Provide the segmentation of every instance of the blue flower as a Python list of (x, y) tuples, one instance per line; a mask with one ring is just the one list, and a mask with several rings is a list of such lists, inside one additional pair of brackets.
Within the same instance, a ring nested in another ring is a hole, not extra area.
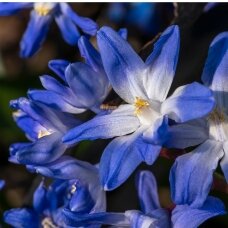
[(155, 45), (153, 51), (144, 63), (125, 40), (109, 27), (103, 27), (98, 33), (98, 44), (105, 71), (114, 90), (127, 104), (120, 105), (116, 110), (97, 116), (91, 120), (71, 130), (63, 137), (63, 141), (67, 144), (73, 144), (86, 139), (93, 140), (99, 138), (103, 139), (117, 137), (106, 148), (101, 159), (100, 166), (102, 183), (106, 190), (114, 189), (124, 182), (138, 165), (144, 161), (148, 164), (153, 164), (160, 152), (161, 148), (169, 138), (169, 127), (168, 122), (170, 118), (180, 124), (181, 123), (207, 115), (214, 107), (214, 100), (211, 91), (202, 85), (196, 82), (191, 84), (179, 87), (171, 96), (167, 98), (168, 93), (174, 76), (177, 63), (179, 48), (179, 30), (177, 26), (170, 26), (162, 35)]
[(225, 209), (223, 203), (218, 199), (214, 197), (208, 197), (204, 203), (200, 207), (196, 208), (192, 207), (192, 205), (187, 205), (183, 195), (182, 201), (177, 204), (172, 210), (171, 215), (167, 209), (161, 208), (157, 192), (157, 186), (156, 181), (154, 177), (151, 172), (147, 171), (141, 171), (138, 176), (137, 185), (138, 194), (141, 208), (141, 211), (135, 211), (133, 210), (125, 212), (126, 216), (130, 219), (131, 227), (137, 228), (150, 227), (152, 224), (152, 227), (167, 227), (179, 228), (186, 227), (193, 228), (197, 227), (202, 223), (208, 219), (215, 216), (225, 214)]
[[(109, 212), (99, 213), (95, 213), (91, 215), (88, 215), (88, 221), (94, 221), (95, 217), (97, 219), (95, 224), (99, 223), (100, 224), (113, 225), (119, 227), (126, 227), (139, 228), (152, 227), (179, 228), (186, 227), (193, 228), (197, 227), (202, 223), (208, 219), (212, 217), (225, 214), (225, 209), (223, 203), (218, 199), (214, 197), (208, 197), (201, 207), (195, 208), (190, 205), (185, 204), (184, 200), (174, 207), (172, 210), (163, 208), (160, 205), (157, 189), (157, 184), (155, 178), (151, 172), (147, 171), (140, 171), (136, 177), (136, 183), (141, 210), (129, 210), (124, 213), (113, 213)], [(77, 227), (81, 225), (79, 219), (77, 219), (77, 214), (66, 209), (64, 209), (63, 213), (67, 225)]]
[(66, 180), (55, 180), (47, 189), (42, 181), (33, 195), (33, 204), (32, 208), (22, 208), (12, 209), (4, 213), (4, 218), (5, 222), (15, 227), (68, 227), (64, 222), (64, 217), (62, 213), (64, 208), (68, 208), (72, 211), (77, 214), (77, 218), (83, 220), (82, 225), (91, 222), (86, 219), (87, 214), (104, 212), (106, 209), (106, 200), (105, 193), (102, 189), (99, 183), (98, 171), (94, 166), (87, 163), (86, 166), (83, 162), (77, 161), (68, 157), (64, 157), (56, 161), (55, 165), (63, 167), (67, 163), (69, 169), (73, 172), (72, 165), (75, 169), (76, 165), (78, 173), (73, 173), (76, 179)]
[(47, 90), (30, 90), (28, 94), (30, 98), (41, 103), (51, 106), (51, 107), (64, 112), (73, 113), (81, 113), (89, 109), (99, 113), (100, 106), (110, 90), (110, 84), (106, 75), (103, 68), (101, 59), (100, 55), (97, 51), (85, 37), (80, 37), (78, 44), (81, 54), (85, 59), (86, 63), (77, 62), (70, 64), (70, 62), (63, 60), (53, 60), (49, 62), (49, 68), (51, 69), (62, 79), (63, 83), (61, 83), (54, 78), (48, 75), (45, 75), (40, 77), (42, 85)]
[(202, 204), (208, 196), (213, 180), (213, 174), (217, 167), (220, 160), (221, 160), (220, 165), (228, 183), (228, 134), (227, 136), (228, 128), (227, 122), (228, 118), (228, 96), (227, 98), (228, 90), (228, 85), (227, 81), (228, 77), (227, 71), (228, 65), (228, 33), (226, 32), (218, 35), (211, 44), (202, 76), (202, 81), (213, 91), (217, 104), (214, 110), (207, 119), (208, 132), (208, 136), (203, 144), (202, 144), (190, 153), (184, 155), (177, 158), (171, 170), (170, 176), (171, 188), (173, 191), (172, 195), (176, 202), (182, 201), (182, 194), (187, 198), (186, 203), (197, 207)]
[(152, 227), (171, 227), (170, 224), (170, 216), (168, 210), (161, 208), (158, 195), (157, 189), (157, 185), (156, 180), (152, 173), (148, 171), (140, 171), (136, 177), (136, 185), (141, 211), (135, 210), (130, 210), (125, 212), (125, 214), (128, 219), (131, 226), (131, 227), (135, 228)]
[(4, 16), (11, 15), (18, 12), (24, 8), (33, 7), (33, 10), (31, 11), (29, 24), (23, 36), (20, 46), (20, 55), (23, 57), (29, 57), (36, 53), (40, 48), (45, 39), (51, 23), (54, 18), (62, 34), (63, 38), (68, 44), (72, 45), (76, 45), (80, 36), (79, 32), (78, 27), (85, 33), (91, 35), (95, 35), (98, 27), (96, 23), (92, 20), (88, 18), (81, 17), (75, 13), (67, 3), (38, 3), (0, 3), (0, 15)]
[[(61, 83), (51, 76), (45, 75), (40, 77), (42, 85), (47, 90), (30, 90), (28, 94), (31, 99), (47, 105), (61, 111), (71, 113), (81, 113), (89, 109), (97, 113), (101, 111), (101, 104), (107, 96), (111, 89), (110, 83), (104, 70), (100, 54), (92, 45), (87, 38), (82, 36), (79, 40), (78, 44), (81, 55), (85, 60), (85, 63), (78, 62), (70, 64), (70, 62), (63, 60), (53, 60), (49, 62), (49, 68), (52, 70), (62, 79), (63, 83)], [(126, 39), (127, 35), (127, 29), (120, 29), (118, 33), (124, 38)]]
[(62, 143), (61, 140), (62, 136), (71, 128), (76, 125), (80, 124), (80, 121), (76, 119), (69, 114), (65, 114), (52, 109), (44, 105), (30, 100), (26, 98), (18, 98), (20, 99), (10, 101), (10, 105), (15, 111), (13, 114), (14, 119), (19, 127), (24, 131), (28, 139), (29, 139), (33, 142), (20, 143), (16, 143), (11, 145), (10, 150), (10, 156), (9, 160), (13, 162), (18, 163), (29, 165), (36, 164), (46, 164), (57, 159), (64, 153), (68, 146)]

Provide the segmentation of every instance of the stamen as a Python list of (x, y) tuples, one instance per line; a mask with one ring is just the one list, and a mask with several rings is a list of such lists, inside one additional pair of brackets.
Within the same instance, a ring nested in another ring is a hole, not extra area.
[(52, 133), (46, 130), (40, 130), (38, 134), (38, 139), (51, 134)]
[(141, 99), (138, 97), (137, 96), (134, 104), (135, 108), (135, 113), (134, 111), (135, 115), (139, 115), (142, 111), (141, 109), (145, 107), (148, 107), (149, 105), (149, 103), (145, 100)]
[(18, 110), (16, 111), (14, 111), (12, 115), (14, 116), (12, 117), (18, 117), (22, 116), (22, 111)]
[(102, 104), (100, 107), (100, 109), (105, 110), (114, 110), (118, 108), (118, 106), (106, 104)]
[(72, 196), (76, 191), (77, 190), (76, 183), (74, 183), (69, 190), (68, 195), (67, 193), (67, 198), (70, 199), (71, 199)]
[(73, 194), (76, 192), (77, 188), (75, 184), (73, 184), (71, 188), (71, 189), (70, 193)]
[(224, 122), (225, 121), (225, 117), (224, 112), (220, 110), (217, 108), (215, 108), (211, 113), (209, 116), (210, 119), (214, 121), (219, 120), (220, 122)]
[(54, 6), (54, 4), (52, 3), (35, 3), (34, 8), (35, 11), (41, 16), (45, 16), (49, 14), (52, 10)]
[(45, 217), (42, 221), (41, 223), (43, 228), (59, 228), (51, 221), (53, 220), (49, 217)]

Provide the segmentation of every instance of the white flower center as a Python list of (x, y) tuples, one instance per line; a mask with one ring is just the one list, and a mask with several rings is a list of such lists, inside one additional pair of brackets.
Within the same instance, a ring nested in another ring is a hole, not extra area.
[(210, 132), (210, 136), (216, 140), (220, 141), (224, 141), (228, 140), (228, 118), (227, 114), (223, 110), (216, 108), (215, 108), (213, 112), (210, 114), (209, 118)]
[(134, 105), (135, 107), (135, 114), (139, 119), (140, 123), (143, 125), (151, 125), (159, 118), (160, 114), (155, 108), (153, 108), (151, 104), (147, 101), (138, 97), (136, 97)]
[(52, 3), (48, 2), (50, 3), (34, 3), (34, 8), (37, 13), (41, 16), (45, 16), (49, 14), (53, 9), (55, 7), (56, 3)]

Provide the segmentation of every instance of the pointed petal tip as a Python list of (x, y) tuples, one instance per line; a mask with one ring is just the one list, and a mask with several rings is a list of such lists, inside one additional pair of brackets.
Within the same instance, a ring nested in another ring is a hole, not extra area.
[(103, 187), (104, 191), (110, 191), (110, 190), (107, 184), (106, 183)]
[(100, 28), (97, 32), (97, 36), (100, 37), (98, 36), (103, 36), (104, 33), (115, 32), (112, 28), (107, 26), (104, 26)]
[(163, 34), (164, 35), (169, 33), (173, 33), (173, 35), (177, 36), (179, 39), (180, 31), (179, 26), (177, 25), (172, 25), (167, 28), (166, 29)]
[(115, 189), (116, 187), (111, 185), (113, 184), (110, 182), (113, 182), (109, 180), (105, 181), (107, 182), (103, 181), (103, 190), (106, 191), (111, 191)]
[(211, 47), (215, 45), (217, 43), (224, 39), (224, 41), (228, 41), (228, 32), (221, 32), (223, 33), (219, 33), (213, 40), (210, 46)]

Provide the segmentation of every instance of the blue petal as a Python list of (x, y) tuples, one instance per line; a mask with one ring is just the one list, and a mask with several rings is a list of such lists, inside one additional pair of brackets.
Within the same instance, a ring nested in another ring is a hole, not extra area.
[(15, 144), (11, 144), (9, 149), (10, 153), (10, 155), (15, 155), (16, 154), (18, 150), (22, 149), (29, 144), (31, 143), (13, 143)]
[(36, 105), (32, 102), (26, 98), (22, 97), (16, 100), (11, 100), (10, 103), (10, 107), (17, 110), (19, 109), (20, 110), (27, 114), (27, 115), (36, 121), (43, 126), (47, 127), (48, 129), (52, 129), (53, 127), (51, 123), (44, 117), (48, 117), (45, 115), (45, 111), (40, 107)]
[[(68, 97), (62, 96), (52, 91), (40, 90), (29, 90), (28, 93), (28, 97), (34, 101), (41, 103), (59, 111), (75, 114), (76, 113), (81, 113), (87, 110), (84, 109), (75, 107), (69, 102), (74, 101), (75, 103), (75, 100), (71, 98), (69, 100), (63, 99)], [(81, 104), (77, 106), (79, 107), (82, 106)]]
[(78, 125), (79, 123), (80, 125), (80, 121), (76, 119), (73, 115), (68, 114), (52, 109), (47, 106), (40, 103), (37, 103), (27, 99), (23, 97), (16, 100), (14, 100), (10, 101), (10, 106), (15, 109), (20, 109), (24, 112), (28, 114), (31, 118), (38, 122), (47, 129), (49, 129), (60, 132), (64, 132), (65, 133), (68, 129)]
[(196, 119), (198, 120), (193, 120), (185, 123), (174, 125), (169, 128), (169, 136), (166, 142), (165, 141), (165, 146), (168, 148), (176, 148), (183, 149), (191, 146), (195, 146), (198, 145), (203, 142), (207, 139), (209, 138), (209, 131), (206, 119)]
[(227, 141), (223, 143), (223, 147), (224, 155), (222, 159), (221, 160), (220, 165), (226, 179), (226, 180), (228, 184), (228, 143)]
[(146, 89), (147, 94), (150, 99), (158, 100), (162, 102), (166, 99), (168, 93), (172, 83), (174, 76), (177, 64), (179, 52), (180, 39), (179, 30), (178, 26), (174, 25), (167, 28), (160, 37), (158, 41), (155, 43), (153, 51), (149, 57), (147, 58), (146, 63), (148, 67), (148, 72), (144, 79), (144, 85)]
[(46, 195), (47, 191), (44, 185), (44, 184), (43, 180), (39, 185), (35, 191), (33, 195), (33, 207), (36, 211), (38, 214), (42, 214), (47, 205), (46, 202), (47, 198), (46, 200)]
[(151, 227), (155, 226), (155, 224), (157, 221), (157, 219), (146, 215), (139, 211), (133, 210), (129, 210), (131, 211), (126, 211), (125, 213), (129, 220), (131, 225), (130, 227), (132, 228), (136, 228)]
[(35, 212), (31, 209), (21, 208), (17, 208), (19, 209), (12, 209), (4, 212), (4, 219), (5, 223), (9, 224), (15, 227), (32, 228), (39, 228), (39, 221), (38, 217)]
[(48, 67), (54, 72), (63, 80), (65, 81), (65, 71), (66, 67), (70, 64), (70, 62), (65, 60), (60, 59), (56, 59), (54, 60), (50, 60), (48, 63)]
[(143, 160), (141, 154), (134, 147), (134, 142), (135, 141), (131, 142), (132, 135), (129, 136), (119, 137), (115, 139), (106, 147), (101, 158), (100, 165), (100, 173), (102, 184), (106, 191), (115, 189), (125, 182), (126, 180)]
[(58, 93), (59, 95), (66, 96), (70, 96), (71, 94), (69, 88), (65, 86), (53, 77), (52, 77), (48, 75), (44, 75), (40, 77), (40, 80), (43, 87), (47, 90), (48, 90)]
[(168, 99), (164, 101), (161, 107), (161, 113), (165, 115), (167, 113), (169, 117), (177, 122), (183, 122), (199, 118), (205, 116), (212, 111), (215, 105), (215, 103), (212, 92), (209, 89), (202, 85), (196, 82), (177, 88), (173, 94)]
[(138, 192), (138, 197), (139, 199), (142, 212), (146, 214), (151, 213), (152, 211), (157, 209), (161, 207), (159, 202), (157, 186), (156, 180), (152, 172), (148, 171), (142, 171), (138, 173), (136, 181), (137, 181), (136, 184)]
[(31, 10), (30, 20), (27, 28), (23, 36), (20, 45), (20, 49), (21, 47), (20, 53), (21, 57), (29, 57), (31, 56), (39, 50), (46, 37), (50, 24), (52, 20), (52, 16), (51, 15), (41, 16), (36, 13), (34, 9), (32, 12)]
[(131, 224), (131, 228), (142, 228), (157, 227), (166, 228), (170, 227), (170, 223), (169, 218), (167, 211), (166, 211), (162, 209), (158, 209), (158, 210), (153, 212), (157, 213), (155, 215), (147, 214), (143, 214), (142, 212), (135, 210), (126, 211), (125, 214), (129, 219)]
[(65, 74), (67, 82), (77, 98), (83, 106), (89, 109), (90, 109), (95, 106), (100, 106), (100, 105), (106, 97), (107, 93), (107, 81), (105, 76), (105, 78), (101, 77), (88, 65), (87, 64), (78, 62), (79, 63), (74, 63), (69, 65), (66, 70)]
[(82, 213), (89, 213), (92, 209), (93, 208), (95, 203), (90, 194), (86, 186), (83, 186), (79, 184), (77, 184), (76, 187), (76, 194), (73, 194), (73, 195), (70, 201), (69, 206), (70, 210), (75, 212)]
[(61, 227), (68, 228), (64, 222), (63, 223), (64, 217), (63, 212), (63, 208), (59, 207), (60, 208), (55, 209), (52, 214), (52, 220), (55, 226), (56, 225), (57, 227)]
[(0, 190), (4, 188), (5, 184), (5, 180), (1, 180), (0, 178)]
[(86, 63), (92, 67), (94, 71), (101, 71), (103, 70), (103, 66), (100, 54), (98, 52), (93, 46), (90, 42), (86, 37), (82, 36), (79, 40), (78, 42), (78, 46), (80, 51), (81, 56), (85, 59)]
[[(78, 179), (81, 183), (85, 183), (91, 195), (92, 199), (94, 203), (93, 206), (92, 211), (96, 212), (105, 211), (106, 209), (106, 200), (105, 193), (101, 186), (99, 181), (99, 177), (97, 168), (89, 163), (77, 160), (72, 158), (68, 156), (63, 156), (56, 161), (43, 166), (29, 166), (30, 171), (39, 173), (45, 176), (52, 178), (65, 180)], [(74, 202), (72, 202), (71, 206), (74, 207)]]
[(13, 116), (14, 120), (18, 126), (19, 127), (24, 131), (27, 137), (31, 140), (37, 140), (39, 132), (41, 131), (45, 131), (46, 129), (36, 121), (30, 117), (30, 116), (23, 112), (19, 110), (15, 112), (14, 111)]
[(105, 212), (101, 213), (97, 213), (83, 214), (72, 212), (66, 209), (63, 209), (64, 221), (68, 226), (79, 227), (83, 226), (83, 227), (87, 226), (92, 225), (92, 227), (96, 227), (95, 225), (101, 224), (114, 225), (118, 227), (125, 226), (129, 224), (124, 214), (120, 213), (107, 213)]
[(36, 166), (30, 167), (31, 171), (35, 171), (43, 175), (51, 178), (67, 180), (72, 179), (79, 179), (80, 181), (84, 181), (89, 183), (90, 181), (94, 183), (94, 181), (98, 179), (97, 178), (98, 172), (96, 168), (90, 164), (86, 162), (77, 160), (67, 156), (62, 156), (62, 157), (55, 161), (44, 166)]
[(202, 206), (206, 199), (211, 188), (213, 180), (213, 173), (217, 167), (219, 161), (223, 155), (222, 144), (216, 141), (212, 140), (208, 140), (193, 151), (177, 158), (170, 172), (170, 178), (171, 192), (172, 200), (178, 205), (183, 204), (187, 204), (194, 208), (198, 208)]
[(108, 138), (112, 138), (112, 137), (125, 135), (134, 132), (139, 126), (139, 121), (137, 117), (133, 114), (134, 110), (134, 107), (129, 105), (121, 105), (118, 109), (114, 110), (111, 114), (103, 115), (99, 115), (83, 124), (69, 131), (63, 138), (63, 142), (69, 144), (73, 144), (86, 139), (90, 140), (94, 140), (100, 138), (104, 139)]
[[(47, 191), (46, 195), (46, 199), (47, 209), (49, 212), (49, 213), (54, 214), (59, 206), (60, 205), (64, 205), (64, 201), (63, 203), (64, 198), (64, 194), (67, 194), (65, 193), (61, 194), (63, 195), (58, 196), (57, 193), (53, 187), (52, 189), (53, 185), (50, 185)], [(46, 213), (46, 210), (45, 211)]]
[(118, 33), (123, 39), (127, 40), (128, 34), (128, 30), (126, 28), (122, 28), (118, 30)]
[(202, 81), (214, 91), (218, 106), (222, 109), (226, 108), (226, 111), (228, 111), (228, 101), (227, 97), (228, 87), (227, 79), (228, 57), (228, 32), (223, 32), (225, 33), (220, 33), (213, 41), (210, 46), (207, 59), (206, 62), (202, 76)]
[(70, 18), (66, 15), (60, 13), (55, 16), (55, 20), (59, 27), (61, 31), (63, 37), (66, 42), (71, 45), (76, 45), (80, 36), (80, 34), (77, 28)]
[(225, 208), (222, 202), (222, 201), (217, 198), (213, 197), (208, 197), (203, 206), (195, 209), (190, 207), (187, 205), (180, 205), (176, 206), (174, 210), (172, 212), (172, 219), (173, 227), (176, 228), (184, 228), (182, 227), (194, 228), (198, 227), (201, 224), (208, 219), (213, 217), (216, 216), (225, 214)]
[(64, 15), (70, 19), (85, 33), (93, 36), (94, 35), (96, 34), (98, 26), (92, 19), (84, 17), (82, 17), (76, 14), (67, 3), (59, 3), (60, 5), (61, 10)]
[(168, 124), (168, 120), (167, 116), (163, 116), (155, 121), (153, 125), (146, 130), (143, 134), (143, 138), (145, 142), (150, 143), (151, 143), (154, 145), (162, 146), (167, 140), (169, 137)]
[(113, 140), (105, 149), (101, 158), (100, 167), (100, 173), (102, 184), (105, 190), (112, 190), (120, 186), (128, 178), (141, 162), (145, 161), (149, 164), (153, 163), (157, 157), (160, 151), (160, 147), (159, 150), (151, 144), (148, 144), (144, 142), (139, 132), (135, 132), (134, 134), (122, 137), (119, 137)]
[(60, 157), (65, 151), (67, 147), (67, 146), (62, 143), (61, 140), (61, 134), (55, 133), (52, 134), (47, 136), (45, 136), (39, 139), (35, 142), (33, 143), (29, 143), (25, 146), (22, 148), (18, 149), (15, 155), (18, 161), (22, 164), (26, 164), (39, 165), (48, 163), (53, 161)]
[[(65, 86), (58, 81), (54, 78), (50, 76), (46, 75), (43, 76), (41, 76), (40, 79), (42, 84), (45, 89), (53, 92), (57, 94), (58, 95), (62, 96), (62, 99), (60, 100), (63, 100), (76, 107), (76, 108), (80, 108), (82, 106), (81, 101), (80, 103), (78, 96), (77, 98), (69, 87)], [(58, 99), (54, 102), (57, 103), (58, 103)]]
[(27, 8), (32, 7), (33, 3), (0, 3), (0, 16), (8, 16), (13, 14), (16, 13), (24, 8)]
[(142, 60), (135, 52), (131, 47), (126, 40), (125, 40), (115, 31), (108, 27), (102, 27), (97, 34), (97, 40), (102, 59), (104, 66), (104, 68), (112, 86), (119, 96), (129, 103), (134, 103), (135, 97), (139, 97), (146, 100), (146, 95), (142, 83), (142, 75), (145, 71), (145, 65)]

